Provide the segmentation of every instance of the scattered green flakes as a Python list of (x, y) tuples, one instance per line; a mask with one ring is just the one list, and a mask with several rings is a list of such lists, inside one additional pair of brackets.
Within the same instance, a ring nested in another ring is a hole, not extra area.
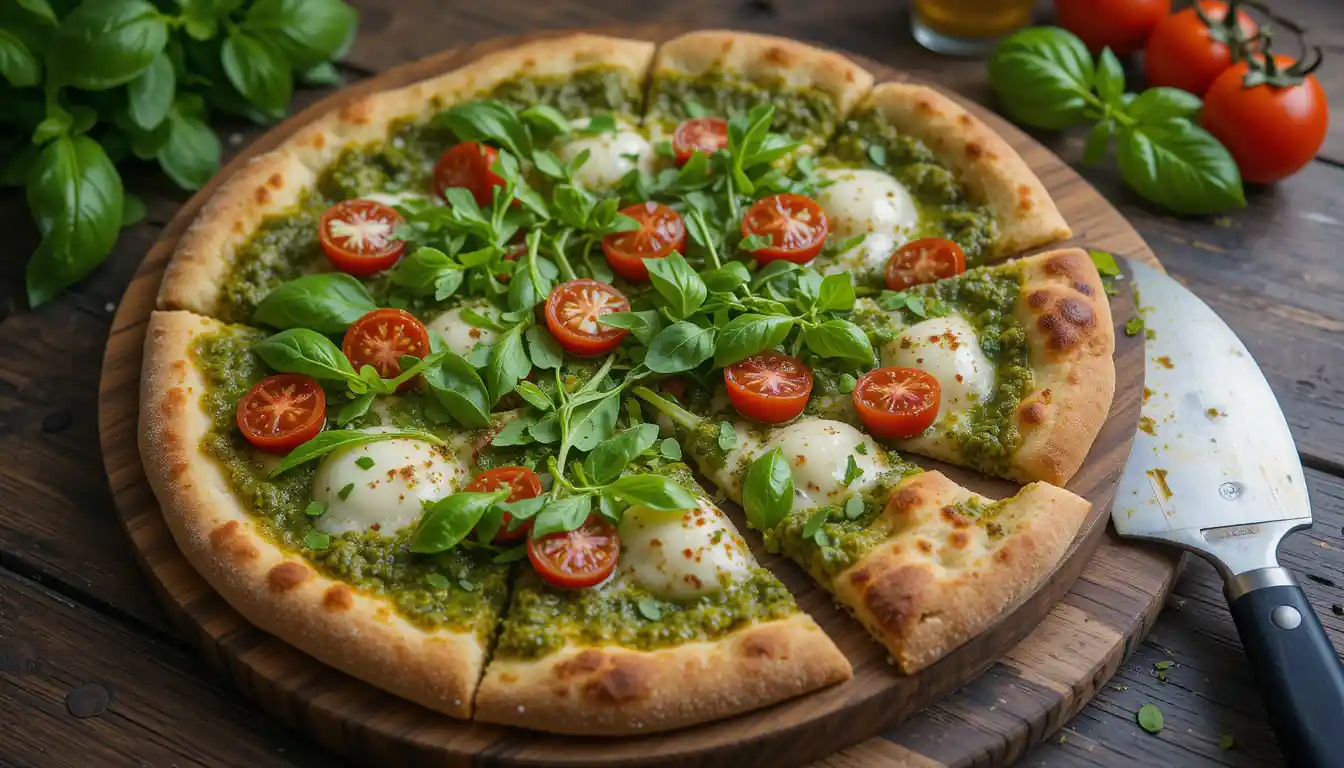
[(309, 503), (305, 510), (305, 514), (309, 517), (314, 518), (319, 517), (327, 511), (328, 507), (327, 502), (314, 500)]
[(346, 500), (354, 489), (354, 483), (349, 483), (338, 491), (338, 497), (342, 500)]
[(450, 586), (450, 582), (446, 577), (439, 573), (430, 573), (425, 578), (426, 583), (437, 589), (448, 589)]
[(1136, 336), (1145, 330), (1145, 324), (1142, 317), (1136, 315), (1127, 321), (1125, 327), (1125, 334), (1130, 337)]
[(846, 471), (843, 481), (844, 485), (847, 487), (855, 480), (862, 476), (864, 472), (857, 464), (856, 460), (852, 454), (847, 457)]
[(720, 423), (718, 438), (717, 442), (720, 449), (726, 451), (731, 450), (736, 447), (738, 441), (738, 437), (734, 427), (730, 422), (724, 421)]
[(1231, 733), (1224, 733), (1220, 735), (1219, 742), (1219, 747), (1221, 751), (1229, 751), (1235, 747), (1235, 736)]
[(375, 465), (375, 460), (369, 456), (363, 456), (356, 459), (355, 463), (362, 469), (367, 470), (371, 468)]
[(1165, 670), (1170, 668), (1173, 666), (1173, 662), (1168, 660), (1162, 660), (1164, 661), (1159, 661), (1154, 664), (1154, 670)]
[(811, 539), (815, 540), (818, 533), (824, 534), (821, 530), (828, 518), (829, 514), (829, 508), (821, 508), (812, 513), (805, 524), (802, 534), (804, 539)]
[(1109, 277), (1121, 276), (1121, 271), (1115, 256), (1108, 252), (1093, 249), (1089, 249), (1089, 254), (1099, 273), (1104, 276)]
[(858, 454), (863, 455), (868, 455), (868, 448), (866, 442), (860, 442), (855, 446), (855, 450)]
[(673, 438), (665, 438), (659, 445), (659, 451), (662, 456), (673, 461), (680, 460), (683, 456), (682, 449), (678, 442)]
[(846, 394), (852, 393), (857, 383), (857, 379), (849, 373), (840, 375), (838, 382), (838, 387), (840, 392)]
[(1156, 734), (1162, 731), (1164, 726), (1164, 719), (1161, 710), (1156, 706), (1150, 703), (1142, 705), (1137, 713), (1136, 718), (1137, 722), (1143, 730), (1149, 733)]
[(318, 531), (310, 531), (304, 537), (305, 546), (310, 549), (317, 550), (326, 550), (330, 545), (330, 538), (328, 534)]
[(660, 604), (655, 599), (646, 597), (639, 600), (637, 604), (637, 608), (640, 614), (646, 619), (650, 621), (657, 621), (661, 619), (662, 615)]
[(844, 513), (847, 519), (851, 520), (855, 520), (862, 516), (865, 509), (865, 505), (861, 498), (857, 496), (852, 496), (845, 502)]

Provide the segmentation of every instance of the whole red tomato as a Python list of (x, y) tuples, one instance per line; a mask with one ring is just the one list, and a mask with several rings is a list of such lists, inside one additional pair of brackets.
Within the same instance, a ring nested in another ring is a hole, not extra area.
[[(1291, 57), (1272, 55), (1272, 65), (1261, 56), (1234, 65), (1218, 76), (1204, 97), (1202, 125), (1230, 151), (1246, 182), (1271, 183), (1296, 173), (1313, 158), (1323, 143), (1327, 134), (1329, 110), (1325, 93), (1309, 67), (1295, 66)], [(1253, 85), (1247, 87), (1244, 80), (1254, 70)]]
[(1213, 82), (1233, 62), (1231, 45), (1253, 37), (1259, 30), (1255, 20), (1241, 10), (1237, 12), (1235, 25), (1228, 18), (1228, 3), (1205, 0), (1192, 7), (1170, 16), (1160, 22), (1149, 37), (1145, 51), (1145, 71), (1149, 86), (1171, 86), (1202, 96)]
[(1054, 0), (1059, 25), (1077, 35), (1095, 55), (1108, 46), (1116, 54), (1122, 56), (1141, 49), (1156, 25), (1171, 13), (1171, 0)]

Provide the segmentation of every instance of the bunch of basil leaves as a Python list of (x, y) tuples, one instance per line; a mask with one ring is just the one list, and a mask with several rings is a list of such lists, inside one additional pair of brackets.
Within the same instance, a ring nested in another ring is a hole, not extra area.
[(1055, 130), (1092, 122), (1093, 126), (1085, 146), (1084, 163), (1094, 164), (1103, 160), (1113, 138), (1120, 170), (1125, 182), (1146, 200), (1180, 214), (1210, 214), (1246, 205), (1240, 173), (1232, 157), (1219, 141), (1190, 119), (1203, 107), (1200, 97), (1172, 87), (1150, 88), (1138, 94), (1125, 92), (1125, 78), (1120, 62), (1108, 47), (1095, 62), (1084, 43), (1072, 33), (1056, 27), (1037, 27), (1019, 31), (1002, 41), (989, 61), (989, 80), (1003, 107), (1017, 121), (1034, 127)]
[(120, 229), (142, 218), (145, 204), (125, 191), (115, 164), (130, 157), (155, 161), (175, 183), (187, 190), (202, 187), (218, 170), (222, 146), (206, 122), (215, 114), (237, 115), (260, 123), (274, 122), (284, 116), (296, 80), (307, 85), (332, 85), (340, 79), (330, 62), (352, 42), (357, 14), (340, 0), (8, 0), (0, 3), (0, 176), (5, 186), (26, 186), (28, 205), (43, 240), (27, 265), (27, 294), (33, 307), (50, 300), (98, 266), (115, 244)]

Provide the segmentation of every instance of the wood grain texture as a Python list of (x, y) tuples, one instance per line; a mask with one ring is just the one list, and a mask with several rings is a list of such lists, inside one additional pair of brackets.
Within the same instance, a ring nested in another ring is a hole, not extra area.
[[(662, 763), (690, 758), (766, 765), (795, 764), (853, 742), (906, 717), (971, 680), (1006, 649), (1012, 649), (982, 677), (944, 705), (971, 724), (965, 740), (924, 716), (893, 736), (894, 742), (946, 765), (962, 761), (959, 744), (977, 750), (984, 738), (1006, 738), (998, 759), (1014, 758), (1080, 708), (1149, 626), (1173, 577), (1175, 558), (1109, 542), (1100, 572), (1134, 573), (1123, 590), (1107, 586), (1104, 576), (1082, 582), (1082, 592), (1051, 608), (1066, 593), (1106, 533), (1108, 503), (1137, 421), (1143, 367), (1141, 341), (1117, 332), (1118, 387), (1112, 414), (1087, 463), (1069, 487), (1091, 499), (1096, 507), (1073, 550), (1048, 583), (1002, 621), (915, 678), (893, 675), (882, 651), (827, 596), (790, 564), (763, 558), (798, 595), (800, 604), (824, 626), (856, 665), (855, 681), (765, 711), (664, 736), (595, 743), (449, 720), (410, 705), (327, 668), (251, 627), (210, 591), (176, 551), (142, 475), (134, 444), (137, 381), (144, 327), (163, 268), (178, 237), (218, 179), (173, 218), (132, 282), (117, 314), (104, 362), (100, 416), (104, 455), (114, 496), (134, 543), (173, 617), (253, 698), (288, 722), (296, 722), (329, 747), (370, 759), (478, 757), (517, 764)], [(1151, 260), (1147, 247), (1111, 207), (1056, 158), (995, 116), (981, 113), (1026, 156), (1057, 200), (1081, 243)], [(398, 85), (456, 67), (485, 52), (518, 43), (510, 39), (446, 52), (383, 74), (317, 105), (262, 137), (220, 175), (225, 178), (247, 156), (267, 150), (299, 126), (355, 93)], [(978, 725), (978, 685), (1004, 704), (986, 731)], [(1011, 489), (964, 472), (950, 473), (982, 491)], [(1113, 307), (1121, 327), (1134, 310), (1123, 294)], [(656, 39), (672, 34), (665, 28), (620, 31)], [(925, 744), (934, 730), (947, 755)], [(902, 76), (865, 61), (887, 77)]]

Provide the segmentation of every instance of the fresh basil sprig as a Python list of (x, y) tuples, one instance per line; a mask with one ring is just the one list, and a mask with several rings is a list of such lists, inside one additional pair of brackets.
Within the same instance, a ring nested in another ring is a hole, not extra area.
[(410, 544), (411, 551), (420, 554), (431, 554), (451, 549), (467, 538), (493, 504), (504, 501), (510, 493), (509, 488), (491, 492), (460, 492), (452, 494), (429, 505), (413, 533)]
[(793, 507), (795, 488), (791, 470), (780, 448), (776, 448), (761, 456), (752, 463), (744, 480), (742, 493), (743, 505), (749, 523), (755, 528), (763, 532), (771, 531), (789, 514)]
[(377, 304), (362, 283), (351, 275), (340, 272), (330, 272), (303, 276), (283, 283), (273, 289), (258, 303), (253, 315), (253, 321), (259, 324), (281, 329), (306, 328), (325, 334), (340, 334), (363, 315), (377, 308)]

